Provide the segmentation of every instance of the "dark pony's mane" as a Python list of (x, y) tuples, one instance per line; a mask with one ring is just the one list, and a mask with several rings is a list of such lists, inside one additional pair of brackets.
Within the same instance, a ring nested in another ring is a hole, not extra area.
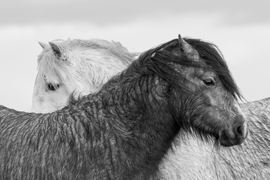
[(225, 88), (227, 90), (232, 94), (234, 98), (237, 98), (242, 99), (243, 97), (240, 92), (238, 87), (235, 82), (230, 72), (221, 52), (220, 51), (217, 46), (211, 43), (202, 41), (203, 40), (195, 39), (184, 38), (187, 43), (188, 43), (194, 48), (198, 51), (200, 58), (202, 58), (207, 65), (211, 67), (218, 76)]
[[(156, 74), (167, 82), (172, 86), (179, 88), (183, 90), (188, 90), (185, 84), (185, 81), (179, 82), (180, 73), (174, 68), (173, 64), (181, 65), (187, 67), (202, 68), (206, 68), (199, 62), (191, 61), (186, 55), (181, 52), (179, 44), (179, 39), (174, 39), (170, 41), (160, 45), (145, 52), (140, 55), (137, 60), (133, 61), (128, 67), (128, 68), (121, 73), (115, 76), (105, 84), (104, 88), (107, 89), (107, 87), (111, 85), (111, 82), (117, 83), (117, 78), (124, 79), (129, 82), (131, 79), (140, 81), (140, 77), (146, 75), (152, 74)], [(184, 38), (184, 40), (197, 50), (200, 57), (206, 64), (209, 67), (216, 73), (220, 80), (226, 90), (232, 94), (234, 98), (243, 98), (235, 82), (221, 53), (216, 45), (198, 39), (194, 39)], [(122, 78), (122, 76), (127, 76), (130, 78)], [(70, 100), (74, 102), (73, 98)], [(185, 79), (183, 75), (183, 79)]]
[[(176, 80), (175, 71), (172, 67), (168, 65), (170, 62), (178, 64), (185, 66), (194, 67), (200, 67), (202, 66), (198, 63), (190, 61), (186, 56), (182, 56), (180, 61), (179, 58), (179, 53), (177, 56), (177, 51), (180, 51), (179, 42), (178, 44), (178, 39), (174, 39), (157, 47), (145, 52), (140, 57), (140, 61), (142, 66), (147, 66), (147, 68), (153, 70), (159, 74), (164, 78), (173, 82)], [(183, 38), (189, 44), (195, 49), (196, 49), (200, 57), (206, 64), (208, 66), (216, 73), (226, 90), (232, 94), (234, 98), (242, 99), (243, 97), (239, 90), (238, 86), (237, 86), (221, 53), (217, 46), (211, 43), (207, 42), (197, 39)], [(149, 66), (150, 62), (146, 60), (153, 58), (153, 66)], [(161, 68), (156, 68), (159, 66)], [(163, 60), (166, 59), (166, 61)]]
[[(145, 74), (150, 72), (157, 73), (161, 77), (169, 82), (173, 85), (179, 86), (179, 82), (177, 82), (179, 75), (173, 67), (172, 63), (182, 65), (188, 67), (195, 67), (205, 68), (198, 62), (190, 61), (187, 56), (180, 52), (179, 41), (178, 39), (174, 39), (170, 41), (160, 45), (145, 52), (141, 54), (137, 61), (134, 61), (130, 66), (125, 72), (129, 71), (129, 68), (132, 72), (137, 71), (138, 73)], [(197, 50), (200, 57), (206, 64), (211, 69), (216, 73), (220, 80), (226, 90), (232, 94), (234, 98), (242, 99), (242, 96), (237, 85), (236, 84), (220, 51), (217, 46), (211, 43), (207, 42), (197, 39), (184, 38), (184, 40)], [(186, 87), (183, 83), (180, 88), (185, 89)]]
[(168, 82), (171, 86), (174, 86), (180, 88), (185, 91), (186, 87), (185, 83), (180, 84), (179, 79), (180, 74), (175, 69), (173, 64), (176, 64), (186, 66), (193, 66), (200, 67), (200, 64), (189, 60), (188, 57), (180, 53), (180, 51), (178, 39), (175, 39), (163, 44), (162, 44), (143, 53), (139, 56), (138, 60), (133, 62), (123, 73), (127, 75), (130, 73), (138, 72), (136, 73), (139, 74), (143, 76), (147, 74), (152, 75), (156, 74), (157, 75)]

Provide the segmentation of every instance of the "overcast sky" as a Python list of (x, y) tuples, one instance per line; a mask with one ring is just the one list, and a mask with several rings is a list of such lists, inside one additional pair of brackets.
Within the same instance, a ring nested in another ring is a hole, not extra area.
[(193, 0), (185, 1), (179, 0), (171, 1), (157, 0), (153, 1), (147, 0), (120, 0), (114, 1), (94, 0), (90, 1), (70, 0), (23, 0), (17, 1), (13, 0), (5, 1), (1, 0), (0, 5), (0, 47), (1, 51), (0, 68), (0, 104), (19, 110), (29, 111), (30, 110), (37, 64), (37, 57), (41, 51), (38, 41), (46, 42), (56, 39), (78, 38), (83, 39), (97, 38), (118, 41), (132, 51), (144, 51), (152, 47), (175, 38), (180, 34), (185, 37), (198, 38), (215, 43), (223, 53), (233, 75), (245, 98), (250, 101), (270, 97), (270, 86), (268, 82), (270, 78), (270, 55), (269, 51), (270, 33), (270, 1), (250, 0), (230, 0), (222, 1), (206, 0), (198, 1)]

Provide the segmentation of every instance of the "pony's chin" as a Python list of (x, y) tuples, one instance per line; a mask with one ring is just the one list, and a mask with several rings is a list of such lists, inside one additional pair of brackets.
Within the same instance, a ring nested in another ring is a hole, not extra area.
[(229, 138), (224, 134), (226, 133), (224, 133), (220, 135), (219, 140), (221, 145), (225, 147), (229, 147), (242, 144), (244, 142), (245, 138), (245, 137), (240, 138), (234, 137), (236, 138)]
[(220, 139), (220, 144), (225, 147), (229, 147), (242, 144), (244, 142), (245, 138), (240, 138), (242, 139), (229, 139), (226, 141), (222, 139)]

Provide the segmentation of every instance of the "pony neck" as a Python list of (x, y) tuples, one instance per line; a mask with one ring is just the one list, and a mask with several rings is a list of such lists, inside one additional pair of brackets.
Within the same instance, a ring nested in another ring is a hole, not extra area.
[[(143, 76), (145, 77), (132, 78), (129, 82), (124, 74), (110, 80), (101, 90), (101, 91), (93, 96), (88, 96), (88, 98), (95, 99), (97, 100), (91, 104), (99, 105), (98, 106), (99, 111), (88, 108), (86, 108), (89, 114), (97, 113), (95, 121), (106, 121), (109, 125), (111, 133), (119, 144), (113, 145), (121, 152), (121, 156), (126, 157), (124, 162), (123, 171), (127, 174), (126, 178), (139, 173), (138, 177), (148, 177), (157, 171), (158, 165), (163, 157), (167, 152), (171, 145), (171, 143), (179, 130), (179, 126), (168, 111), (166, 99), (158, 99), (155, 90), (156, 84), (150, 82), (156, 82), (156, 79), (150, 79), (158, 77)], [(126, 80), (120, 80), (117, 78), (124, 79)], [(102, 116), (102, 120), (98, 118)]]

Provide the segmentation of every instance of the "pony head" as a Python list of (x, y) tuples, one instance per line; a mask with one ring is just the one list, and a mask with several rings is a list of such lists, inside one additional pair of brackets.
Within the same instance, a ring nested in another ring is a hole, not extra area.
[(230, 146), (240, 144), (243, 142), (247, 135), (248, 130), (245, 118), (239, 106), (238, 100), (242, 98), (238, 88), (233, 79), (226, 63), (218, 49), (214, 44), (209, 43), (196, 39), (180, 38), (172, 40), (142, 54), (141, 61), (137, 62), (137, 71), (146, 71), (139, 74), (149, 74), (158, 75), (162, 79), (157, 88), (157, 92), (170, 99), (164, 102), (164, 107), (167, 102), (170, 108), (166, 110), (172, 114), (182, 130), (180, 132), (193, 132), (201, 137), (208, 139), (209, 135), (216, 137), (223, 146)]
[(55, 111), (62, 108), (67, 105), (71, 94), (76, 100), (79, 95), (85, 95), (98, 91), (105, 82), (114, 75), (123, 70), (137, 55), (136, 53), (131, 53), (119, 43), (96, 39), (88, 40), (82, 40), (76, 39), (72, 40), (68, 39), (69, 40), (55, 40), (47, 44), (39, 42), (43, 50), (38, 58), (38, 73), (36, 78), (33, 96), (33, 100), (32, 110), (35, 112), (45, 113)]

